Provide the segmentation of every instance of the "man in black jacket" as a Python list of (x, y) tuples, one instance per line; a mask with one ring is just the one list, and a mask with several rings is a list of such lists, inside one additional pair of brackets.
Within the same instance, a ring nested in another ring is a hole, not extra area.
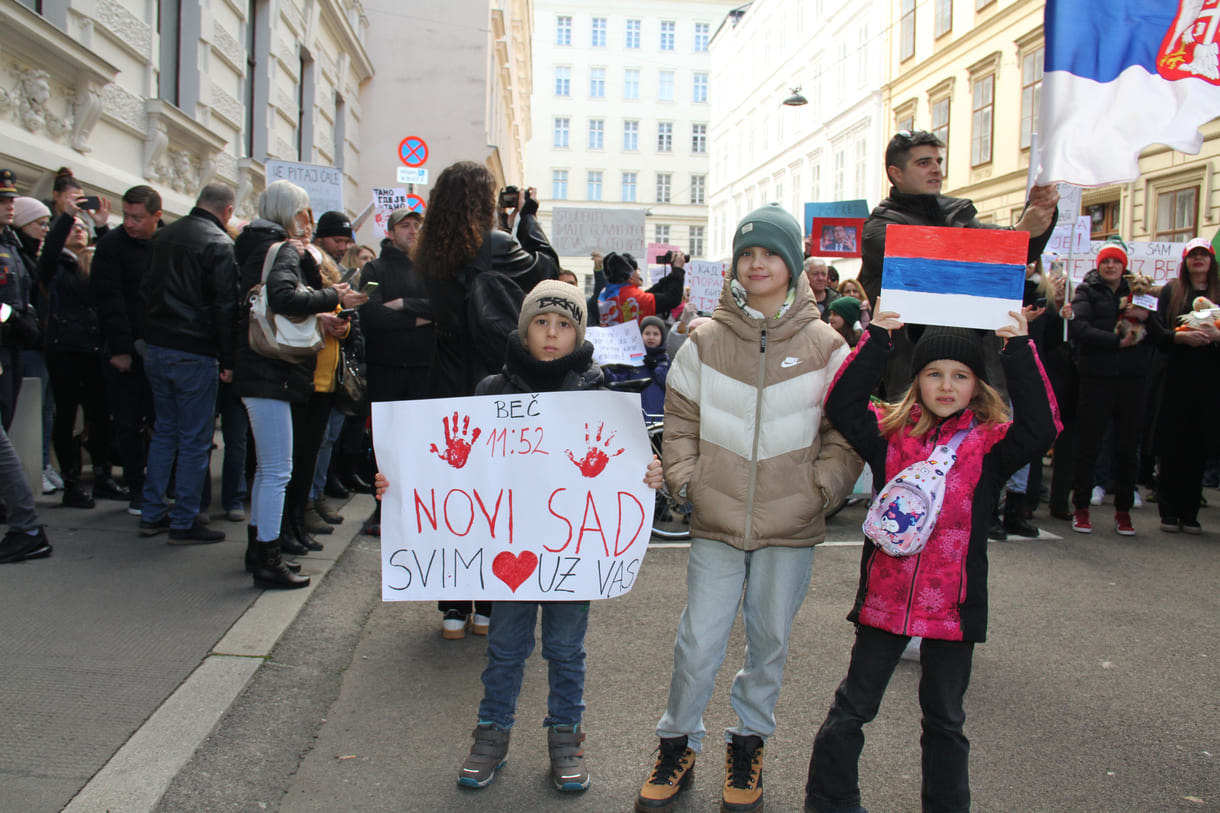
[[(858, 279), (872, 303), (873, 312), (878, 314), (884, 305), (878, 304), (885, 251), (885, 231), (889, 224), (974, 228), (1004, 228), (979, 222), (974, 204), (969, 200), (941, 195), (944, 143), (930, 131), (904, 131), (895, 135), (888, 144), (885, 157), (887, 176), (893, 185), (889, 197), (881, 201), (865, 222), (863, 230), (862, 265)], [(1014, 228), (1031, 234), (1027, 262), (1035, 262), (1041, 255), (1051, 235), (1057, 215), (1058, 194), (1056, 186), (1033, 187), (1026, 210)], [(911, 384), (912, 374), (910, 368), (914, 336), (909, 337), (905, 328), (892, 334), (894, 348), (883, 383), (884, 396), (891, 399), (901, 396)], [(1004, 380), (997, 353), (986, 353), (988, 375), (993, 383)]]
[[(214, 411), (219, 380), (231, 381), (236, 339), (237, 268), (232, 241), (224, 229), (234, 210), (234, 190), (220, 183), (204, 187), (191, 213), (161, 230), (150, 242), (148, 264), (140, 289), (143, 301), (146, 339), (145, 369), (154, 397), (157, 424), (149, 450), (140, 533), (149, 536), (169, 529), (171, 545), (222, 541), (225, 533), (212, 530), (198, 520), (204, 479), (208, 476), (208, 455), (214, 431)], [(164, 498), (176, 455), (176, 501), (171, 511)]]
[(150, 186), (140, 185), (127, 189), (122, 198), (123, 223), (121, 228), (110, 230), (97, 241), (90, 271), (90, 293), (98, 318), (102, 341), (103, 375), (115, 428), (115, 439), (130, 495), (129, 514), (139, 516), (142, 510), (145, 457), (143, 430), (153, 419), (152, 394), (145, 375), (143, 360), (136, 349), (136, 341), (144, 335), (140, 287), (148, 259), (148, 244), (158, 228), (162, 212), (162, 197)]

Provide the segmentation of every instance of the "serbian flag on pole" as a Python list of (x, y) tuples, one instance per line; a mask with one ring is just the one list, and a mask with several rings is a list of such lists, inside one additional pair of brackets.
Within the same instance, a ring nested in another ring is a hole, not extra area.
[(1065, 182), (1088, 187), (1135, 180), (1139, 174), (1138, 156), (1142, 149), (1157, 142), (1186, 153), (1197, 154), (1203, 145), (1198, 127), (1220, 115), (1220, 0), (1047, 0), (1045, 10), (1046, 45), (1039, 125), (1040, 165), (1038, 183)]
[(874, 311), (896, 311), (906, 323), (992, 329), (1015, 324), (1008, 311), (1020, 311), (1022, 304), (1029, 235), (1024, 231), (891, 225), (886, 228), (886, 243), (879, 303)]

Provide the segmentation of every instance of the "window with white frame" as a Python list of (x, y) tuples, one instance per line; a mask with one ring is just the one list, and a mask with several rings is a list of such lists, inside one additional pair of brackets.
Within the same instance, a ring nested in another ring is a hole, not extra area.
[(668, 244), (670, 237), (670, 226), (668, 225), (656, 224), (654, 231), (655, 242), (661, 244)]
[(566, 200), (568, 196), (568, 170), (552, 170), (552, 187), (551, 198), (554, 200)]
[(691, 257), (702, 257), (704, 254), (705, 226), (691, 226), (689, 229), (689, 253)]
[[(656, 203), (670, 203), (671, 199), (672, 174), (668, 173), (657, 173), (656, 178)], [(659, 239), (658, 242), (666, 242)]]
[(866, 22), (858, 31), (858, 44), (856, 56), (857, 63), (856, 78), (856, 88), (862, 88), (866, 86), (870, 72), (870, 65), (869, 30)]
[(640, 98), (640, 71), (637, 69), (626, 69), (624, 73), (624, 99), (637, 100)]
[(1022, 54), (1022, 82), (1020, 147), (1024, 149), (1029, 148), (1032, 142), (1032, 135), (1038, 131), (1039, 121), (1039, 110), (1045, 50), (1043, 45)]
[(900, 33), (900, 61), (904, 61), (914, 56), (915, 48), (916, 0), (901, 0)]
[(946, 146), (942, 149), (943, 156), (942, 177), (946, 175), (949, 167), (948, 151), (950, 144), (950, 98), (946, 96), (931, 102), (931, 132), (939, 138)]
[(625, 121), (623, 135), (623, 151), (639, 151), (639, 121)]
[(991, 162), (992, 157), (993, 122), (994, 114), (994, 73), (974, 79), (972, 92), (971, 167)]
[(832, 200), (845, 200), (846, 149), (844, 145), (834, 147), (832, 173)]
[(692, 101), (696, 103), (704, 103), (708, 102), (709, 74), (701, 72), (696, 72), (693, 77), (693, 90)]
[(1197, 223), (1200, 186), (1193, 186), (1187, 188), (1157, 193), (1157, 200), (1155, 240), (1167, 242), (1185, 242), (1197, 236)]
[(855, 160), (854, 175), (855, 187), (854, 196), (858, 198), (866, 198), (866, 176), (868, 163), (867, 139), (865, 133), (860, 133), (857, 137), (855, 144)]
[(591, 119), (589, 122), (589, 134), (588, 141), (589, 149), (596, 150), (600, 150), (604, 149), (605, 122), (603, 119)]
[(626, 22), (626, 30), (625, 47), (628, 49), (639, 49), (641, 46), (641, 20), (637, 19), (628, 19)]
[(590, 170), (587, 174), (587, 200), (598, 201), (602, 200), (603, 176), (603, 172), (599, 170)]
[(591, 46), (596, 48), (599, 47), (606, 47), (607, 43), (607, 19), (603, 17), (595, 17), (592, 19), (591, 38)]
[(701, 205), (706, 203), (706, 175), (692, 175), (690, 181), (690, 203), (696, 205)]
[(554, 119), (554, 131), (553, 146), (557, 148), (566, 148), (570, 146), (569, 138), (570, 130), (570, 119), (565, 117), (558, 117)]
[(606, 72), (606, 68), (590, 68), (590, 97), (597, 98), (605, 98)]
[(557, 66), (555, 69), (555, 95), (563, 97), (570, 96), (571, 74), (571, 68), (566, 66)]
[(635, 172), (622, 172), (621, 179), (621, 199), (625, 202), (635, 202), (637, 199), (638, 174)]
[(934, 36), (938, 38), (950, 32), (952, 27), (953, 0), (934, 0)]
[(710, 23), (694, 23), (694, 50), (697, 52), (705, 52), (709, 50), (710, 34)]
[(572, 16), (558, 16), (556, 28), (556, 45), (563, 46), (571, 46), (572, 22)]
[(672, 71), (660, 70), (658, 76), (658, 101), (674, 101), (675, 73)]
[(672, 152), (673, 123), (669, 122), (662, 122), (658, 124), (657, 152)]
[(660, 50), (667, 51), (671, 51), (675, 50), (676, 21), (662, 21), (660, 24)]
[(692, 153), (707, 153), (707, 124), (692, 124), (691, 130), (692, 134), (691, 149)]

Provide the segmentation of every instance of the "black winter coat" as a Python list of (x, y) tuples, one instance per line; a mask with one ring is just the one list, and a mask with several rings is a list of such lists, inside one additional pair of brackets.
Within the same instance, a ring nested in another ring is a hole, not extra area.
[(1129, 293), (1126, 279), (1121, 280), (1118, 290), (1112, 290), (1095, 269), (1088, 273), (1074, 292), (1072, 302), (1073, 318), (1069, 323), (1069, 334), (1076, 347), (1078, 372), (1081, 377), (1131, 377), (1140, 378), (1148, 375), (1158, 345), (1164, 343), (1165, 331), (1156, 315), (1151, 313), (1145, 323), (1149, 333), (1144, 340), (1131, 347), (1119, 348), (1120, 338), (1114, 331), (1119, 315), (1120, 300)]
[(62, 217), (56, 220), (44, 243), (38, 266), (38, 284), (46, 303), (44, 335), (45, 349), (49, 352), (76, 352), (97, 353), (100, 346), (100, 335), (96, 313), (93, 309), (88, 276), (81, 268), (75, 256), (63, 248), (76, 220), (70, 217)]
[[(521, 305), (525, 295), (540, 280), (558, 278), (558, 258), (536, 219), (536, 204), (529, 211), (530, 200), (518, 220), (517, 238), (496, 228), (487, 233), (477, 254), (465, 267), (453, 273), (429, 273), (424, 280), (435, 318), (436, 346), (429, 369), (428, 397), (456, 397), (472, 395), (480, 381), (501, 367), (505, 360), (508, 336), (516, 329)], [(471, 298), (476, 288), (491, 295), (477, 298), (481, 308), (478, 313), (472, 313)]]
[(512, 331), (506, 345), (506, 359), (501, 371), (485, 378), (477, 385), (474, 395), (518, 394), (562, 391), (595, 390), (603, 388), (603, 374), (601, 368), (592, 361), (593, 345), (587, 341), (567, 356), (549, 361), (541, 361), (533, 358), (523, 344), (517, 331)]
[(0, 227), (0, 301), (14, 308), (14, 314), (0, 328), (0, 346), (21, 349), (42, 349), (42, 333), (40, 325), (44, 320), (35, 312), (35, 303), (38, 299), (34, 279), (37, 262), (38, 242), (18, 230)]
[[(307, 401), (313, 391), (314, 361), (294, 362), (264, 357), (252, 350), (248, 342), (249, 316), (249, 291), (261, 281), (264, 261), (270, 246), (288, 237), (283, 228), (267, 220), (259, 219), (251, 223), (237, 238), (235, 249), (240, 269), (240, 286), (243, 293), (236, 334), (236, 365), (234, 373), (234, 390), (238, 397), (267, 398), (299, 403)], [(266, 282), (268, 303), (271, 312), (291, 316), (299, 316), (334, 311), (339, 302), (339, 294), (332, 288), (316, 290), (321, 284), (311, 257), (304, 264), (295, 247), (286, 244), (280, 248)], [(312, 287), (298, 288), (301, 283)]]
[(238, 296), (237, 271), (233, 242), (216, 216), (197, 206), (186, 216), (164, 227), (149, 241), (147, 269), (140, 284), (140, 295), (144, 305), (144, 337), (149, 344), (203, 356), (218, 357), (221, 369), (232, 369), (234, 356), (234, 328)]
[(90, 293), (99, 322), (103, 352), (106, 357), (134, 354), (134, 340), (144, 338), (144, 311), (140, 293), (141, 282), (147, 265), (150, 241), (131, 237), (123, 227), (109, 231), (98, 240), (91, 265), (90, 278)]
[[(369, 301), (359, 309), (366, 338), (366, 361), (371, 364), (390, 367), (429, 367), (436, 342), (434, 324), (416, 325), (417, 318), (434, 319), (424, 282), (407, 255), (386, 239), (382, 241), (380, 257), (368, 263), (361, 272), (361, 283), (378, 282), (378, 288), (369, 294)], [(403, 298), (403, 309), (397, 310), (386, 307), (384, 303)]]

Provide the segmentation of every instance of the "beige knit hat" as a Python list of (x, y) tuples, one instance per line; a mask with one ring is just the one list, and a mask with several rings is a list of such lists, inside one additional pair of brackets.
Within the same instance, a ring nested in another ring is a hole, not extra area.
[(561, 314), (572, 321), (576, 329), (576, 348), (581, 347), (585, 339), (586, 325), (586, 301), (580, 296), (581, 290), (570, 284), (557, 280), (542, 280), (527, 295), (522, 305), (517, 328), (523, 342), (529, 325), (538, 315), (549, 313)]

